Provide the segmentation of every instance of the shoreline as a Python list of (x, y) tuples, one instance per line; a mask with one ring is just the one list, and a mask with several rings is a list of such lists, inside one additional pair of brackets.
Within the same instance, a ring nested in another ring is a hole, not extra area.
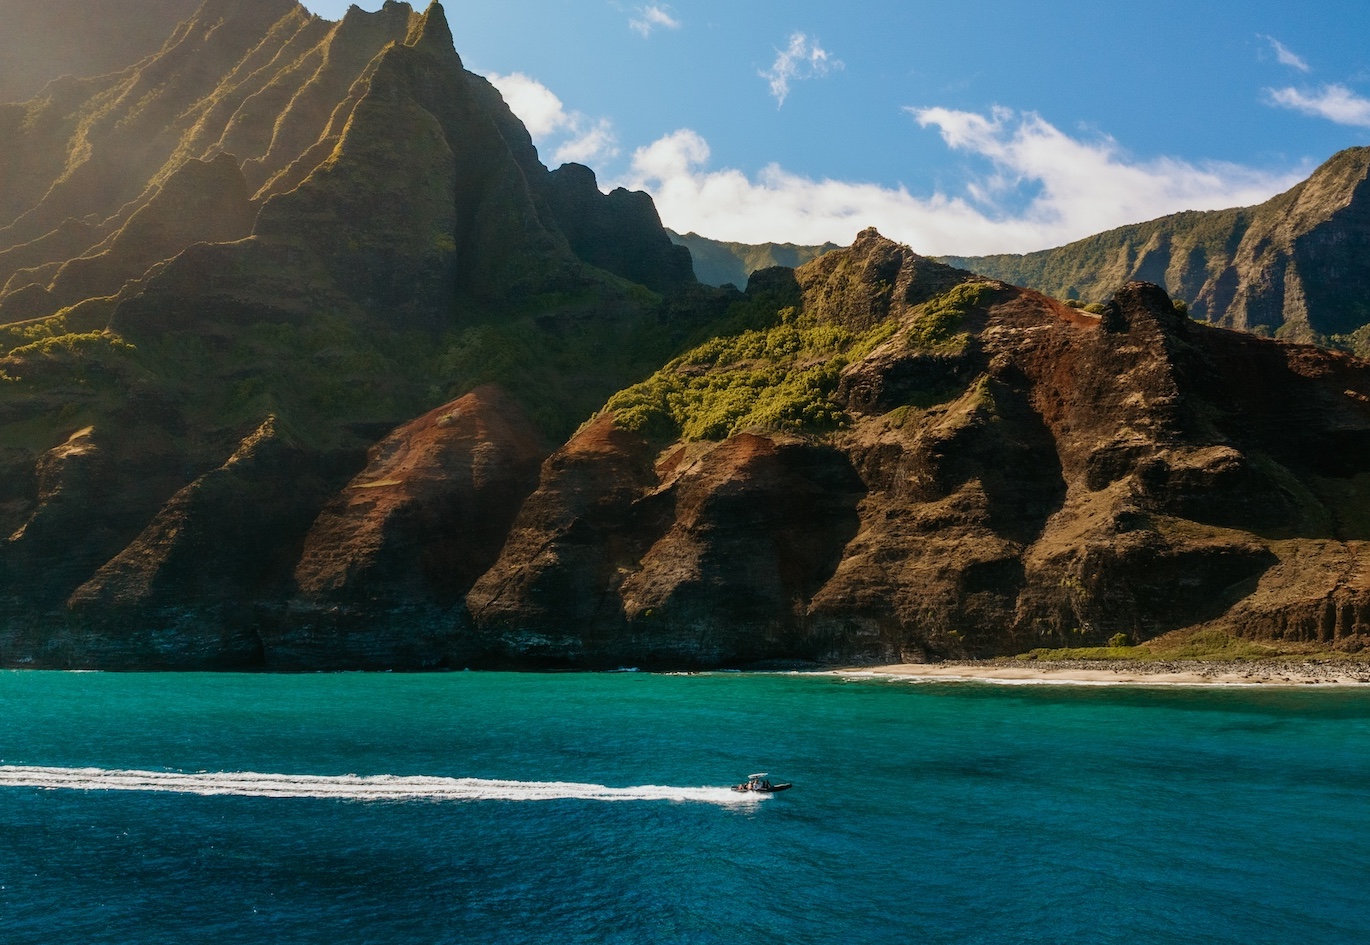
[(1005, 685), (1083, 685), (1098, 686), (1125, 685), (1143, 687), (1185, 686), (1212, 687), (1370, 687), (1370, 662), (1297, 660), (1241, 661), (1170, 660), (1145, 661), (1115, 660), (1022, 661), (990, 660), (871, 666), (849, 666), (833, 671), (840, 676), (901, 679), (925, 682), (977, 682)]

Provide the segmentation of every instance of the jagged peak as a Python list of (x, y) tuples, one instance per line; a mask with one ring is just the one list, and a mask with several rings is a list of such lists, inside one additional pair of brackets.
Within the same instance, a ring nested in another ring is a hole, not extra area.
[(871, 226), (864, 229), (858, 233), (850, 248), (855, 254), (862, 255), (875, 251), (895, 251), (901, 254), (914, 259), (929, 259), (914, 251), (906, 244), (900, 243), (882, 235), (875, 226)]
[(936, 261), (915, 252), (907, 245), (885, 237), (874, 227), (867, 227), (859, 232), (850, 246), (838, 248), (831, 253), (835, 258), (824, 263), (824, 256), (820, 256), (801, 267), (801, 270), (828, 270), (835, 264), (836, 258), (844, 258), (860, 262), (864, 265), (877, 261), (882, 265), (904, 266), (917, 263), (940, 268), (946, 268)]
[(872, 226), (861, 231), (851, 245), (820, 256), (798, 268), (795, 274), (804, 297), (804, 309), (823, 320), (863, 329), (886, 318), (900, 315), (903, 311), (976, 277), (916, 253), (908, 246), (886, 238)]
[(333, 25), (324, 43), (326, 58), (338, 54), (345, 58), (356, 56), (358, 50), (371, 48), (382, 49), (388, 44), (402, 44), (412, 32), (414, 20), (418, 17), (408, 3), (388, 1), (378, 10), (371, 12), (354, 5), (350, 7), (340, 21)]
[(1184, 336), (1188, 334), (1188, 317), (1174, 307), (1173, 301), (1164, 288), (1149, 282), (1133, 280), (1120, 287), (1100, 318), (1100, 328), (1107, 333), (1122, 333), (1136, 330), (1145, 324), (1155, 325), (1164, 335)]
[(1338, 170), (1351, 168), (1364, 169), (1370, 168), (1370, 146), (1353, 146), (1337, 152), (1315, 170), (1311, 176), (1315, 178), (1328, 172)]
[(443, 6), (438, 0), (433, 0), (425, 12), (414, 21), (405, 44), (417, 49), (438, 55), (457, 56), (454, 40)]
[(598, 189), (597, 178), (594, 170), (582, 164), (572, 162), (568, 162), (561, 165), (550, 173), (558, 178), (569, 181), (581, 186), (587, 184)]
[(338, 24), (340, 30), (358, 29), (375, 22), (399, 19), (409, 23), (415, 15), (409, 3), (387, 0), (379, 10), (372, 12), (367, 11), (355, 5), (350, 6)]

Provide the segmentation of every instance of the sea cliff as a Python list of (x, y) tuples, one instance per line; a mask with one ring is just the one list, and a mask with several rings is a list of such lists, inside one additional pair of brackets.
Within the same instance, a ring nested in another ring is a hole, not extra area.
[[(1370, 365), (1348, 355), (1192, 321), (1163, 288), (1136, 280), (1114, 285), (1099, 313), (924, 257), (871, 231), (798, 267), (752, 272), (745, 292), (699, 285), (645, 193), (602, 192), (588, 167), (545, 168), (525, 129), (488, 81), (464, 69), (440, 3), (419, 12), (400, 2), (325, 22), (290, 0), (208, 0), (151, 55), (110, 74), (56, 80), (30, 101), (0, 110), (0, 664), (70, 668), (696, 667), (991, 657), (1045, 648), (1135, 644), (1183, 631), (1350, 652), (1363, 648), (1370, 623)], [(1321, 243), (1295, 240), (1301, 278), (1320, 280), (1343, 259)]]

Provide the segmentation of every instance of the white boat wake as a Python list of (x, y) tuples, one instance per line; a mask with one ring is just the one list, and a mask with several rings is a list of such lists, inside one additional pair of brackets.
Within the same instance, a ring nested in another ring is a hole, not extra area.
[(0, 766), (0, 787), (56, 790), (161, 792), (214, 796), (221, 795), (280, 798), (314, 798), (368, 801), (428, 800), (435, 801), (665, 801), (733, 806), (755, 805), (767, 795), (736, 792), (726, 787), (679, 787), (648, 785), (615, 788), (602, 785), (559, 782), (536, 782), (413, 776), (326, 776), (267, 774), (248, 772), (194, 773), (27, 766)]

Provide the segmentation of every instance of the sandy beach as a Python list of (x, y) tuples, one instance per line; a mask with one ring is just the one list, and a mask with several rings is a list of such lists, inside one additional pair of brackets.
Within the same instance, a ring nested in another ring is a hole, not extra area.
[(911, 678), (930, 681), (976, 681), (1012, 685), (1045, 684), (1167, 686), (1370, 686), (1370, 663), (1346, 660), (1328, 661), (1296, 660), (1242, 661), (1046, 661), (990, 660), (856, 667), (840, 670), (841, 675)]

